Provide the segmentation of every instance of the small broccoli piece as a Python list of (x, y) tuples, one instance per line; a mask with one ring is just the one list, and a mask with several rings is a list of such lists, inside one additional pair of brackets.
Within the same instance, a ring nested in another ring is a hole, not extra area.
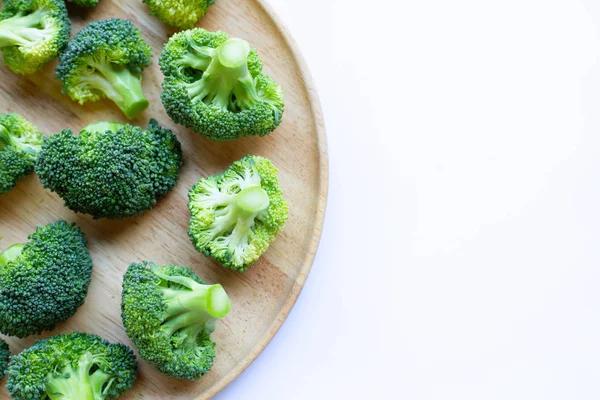
[(42, 184), (47, 188), (57, 193), (71, 210), (92, 215), (95, 219), (102, 218), (117, 219), (138, 215), (151, 208), (175, 186), (182, 163), (182, 153), (181, 146), (177, 138), (170, 130), (161, 128), (155, 120), (151, 120), (146, 131), (139, 127), (111, 122), (101, 122), (90, 125), (75, 137), (69, 129), (46, 138), (36, 164), (36, 172)]
[(41, 148), (43, 137), (37, 128), (20, 115), (13, 113), (0, 116), (0, 194), (8, 192), (16, 185), (18, 181), (33, 171), (36, 158)]
[(14, 244), (0, 254), (0, 332), (21, 338), (55, 328), (56, 324), (71, 317), (84, 302), (90, 281), (92, 268), (92, 259), (86, 247), (86, 241), (81, 230), (74, 225), (59, 221), (39, 228), (29, 236), (30, 241), (25, 244)]
[(4, 64), (18, 74), (30, 74), (36, 72), (44, 65), (58, 56), (65, 48), (69, 39), (71, 23), (63, 0), (4, 0), (4, 6), (0, 11), (0, 50), (4, 52)]
[(210, 5), (214, 4), (214, 0), (143, 0), (149, 7), (151, 14), (167, 24), (180, 29), (190, 29), (205, 15)]
[(175, 121), (211, 139), (222, 141), (235, 139), (239, 137), (256, 135), (263, 136), (275, 130), (281, 122), (284, 109), (284, 101), (281, 87), (268, 76), (262, 73), (262, 63), (255, 49), (251, 48), (247, 42), (240, 39), (230, 38), (223, 32), (211, 32), (199, 28), (181, 32), (172, 36), (166, 45), (160, 57), (159, 64), (165, 77), (161, 99), (169, 116)]
[(222, 318), (228, 314), (231, 304), (227, 294), (220, 284), (209, 285), (200, 280), (189, 268), (171, 265), (157, 267), (153, 262), (132, 263), (123, 277), (122, 307), (122, 320), (127, 333), (137, 348), (142, 359), (154, 364), (159, 371), (172, 377), (191, 380), (200, 378), (211, 369), (215, 355), (215, 343), (211, 341), (210, 334), (215, 330), (216, 320)]
[(0, 339), (0, 379), (4, 378), (6, 368), (9, 362), (11, 354), (10, 353), (8, 344), (2, 339)]
[(141, 81), (141, 76), (143, 69), (150, 65), (151, 47), (145, 43), (141, 37), (141, 33), (129, 20), (113, 19), (92, 22), (76, 34), (61, 57), (56, 74), (63, 84), (63, 92), (69, 95), (73, 100), (83, 104), (88, 101), (96, 101), (106, 97), (112, 100), (123, 112), (128, 118), (132, 119), (147, 108), (149, 103), (143, 92)]
[(243, 272), (263, 254), (282, 228), (288, 217), (288, 206), (279, 187), (276, 167), (267, 158), (249, 155), (234, 163), (228, 170), (221, 174), (201, 179), (189, 192), (189, 206), (191, 217), (188, 233), (197, 250), (209, 257), (213, 257), (226, 268)]
[(12, 357), (7, 369), (8, 380), (6, 386), (14, 400), (101, 400), (118, 398), (131, 388), (136, 380), (138, 367), (132, 350), (123, 344), (113, 344), (93, 334), (74, 332), (67, 334), (61, 334), (37, 341), (34, 345), (24, 350), (19, 354)]
[(82, 7), (87, 7), (89, 8), (94, 7), (98, 4), (99, 0), (68, 0), (69, 2)]

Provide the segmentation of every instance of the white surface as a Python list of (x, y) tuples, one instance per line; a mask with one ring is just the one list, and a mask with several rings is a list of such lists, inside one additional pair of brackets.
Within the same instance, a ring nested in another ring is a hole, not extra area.
[(422, 0), (418, 1), (296, 0), (270, 0), (303, 50), (320, 92), (327, 123), (331, 166), (329, 207), (321, 247), (306, 286), (295, 308), (272, 343), (246, 372), (216, 398), (221, 399), (440, 399), (480, 400), (487, 399), (600, 399), (600, 178), (600, 42), (599, 37), (600, 5), (597, 1), (555, 0)]

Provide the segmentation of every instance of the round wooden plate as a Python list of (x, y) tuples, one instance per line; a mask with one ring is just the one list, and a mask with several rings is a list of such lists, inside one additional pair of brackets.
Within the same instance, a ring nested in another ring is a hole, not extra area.
[[(56, 195), (43, 189), (35, 176), (26, 177), (11, 193), (0, 196), (0, 251), (17, 242), (24, 242), (35, 227), (61, 219), (77, 223), (85, 232), (94, 262), (94, 272), (86, 302), (73, 317), (58, 326), (55, 331), (24, 339), (6, 338), (12, 352), (16, 354), (39, 338), (76, 330), (95, 333), (111, 341), (118, 341), (133, 347), (122, 326), (120, 308), (122, 276), (130, 262), (141, 260), (190, 266), (204, 281), (222, 283), (232, 299), (232, 312), (221, 321), (212, 337), (217, 344), (217, 356), (211, 372), (199, 381), (191, 382), (168, 378), (140, 359), (140, 375), (133, 389), (122, 399), (204, 399), (212, 397), (236, 377), (254, 360), (275, 334), (295, 302), (310, 270), (320, 237), (327, 195), (327, 153), (323, 121), (317, 96), (306, 67), (285, 29), (262, 0), (218, 0), (198, 26), (211, 30), (224, 30), (232, 36), (246, 39), (257, 49), (265, 64), (265, 71), (284, 87), (286, 109), (282, 125), (274, 133), (262, 138), (247, 138), (224, 143), (212, 142), (172, 122), (166, 114), (160, 101), (162, 77), (157, 62), (162, 47), (174, 31), (150, 15), (146, 6), (139, 1), (101, 0), (97, 8), (86, 11), (69, 6), (74, 34), (89, 21), (114, 17), (131, 19), (154, 50), (153, 65), (144, 71), (143, 86), (151, 104), (150, 108), (132, 123), (145, 126), (151, 117), (176, 132), (183, 146), (185, 162), (177, 187), (152, 210), (139, 217), (116, 221), (100, 220), (71, 212)], [(188, 238), (187, 191), (200, 177), (220, 172), (246, 154), (262, 155), (270, 158), (279, 169), (280, 182), (290, 206), (290, 217), (283, 231), (261, 259), (244, 274), (225, 270), (196, 251)], [(69, 128), (77, 132), (89, 123), (101, 120), (126, 121), (120, 111), (107, 100), (81, 107), (61, 93), (60, 82), (54, 79), (55, 63), (50, 63), (39, 74), (23, 77), (17, 76), (5, 67), (0, 67), (0, 113), (18, 112), (34, 123), (47, 135)], [(9, 398), (2, 384), (0, 398)]]

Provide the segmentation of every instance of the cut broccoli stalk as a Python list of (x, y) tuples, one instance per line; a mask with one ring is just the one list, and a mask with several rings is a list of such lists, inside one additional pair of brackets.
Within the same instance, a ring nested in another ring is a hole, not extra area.
[(197, 346), (198, 335), (204, 332), (212, 333), (216, 325), (216, 320), (224, 317), (229, 313), (231, 305), (228, 295), (220, 284), (210, 285), (200, 284), (190, 278), (163, 274), (158, 267), (153, 267), (153, 272), (166, 282), (171, 282), (181, 285), (181, 288), (160, 287), (159, 291), (163, 294), (164, 302), (167, 306), (165, 322), (161, 326), (166, 335), (171, 336), (177, 333), (178, 340), (188, 348), (193, 348)]
[(251, 186), (243, 190), (236, 195), (236, 204), (240, 209), (244, 213), (254, 216), (260, 212), (267, 209), (270, 203), (270, 200), (265, 190), (259, 186)]
[(0, 254), (0, 267), (5, 267), (9, 263), (14, 260), (20, 256), (26, 244), (14, 244), (8, 248), (1, 253)]
[(45, 11), (39, 9), (27, 15), (21, 11), (14, 16), (0, 21), (0, 48), (15, 46), (27, 46), (44, 39), (55, 36), (59, 29), (54, 25), (47, 27), (44, 26), (44, 18), (49, 14)]
[[(215, 207), (215, 219), (213, 227), (211, 230), (211, 241), (220, 236), (225, 236), (224, 240), (219, 240), (220, 250), (225, 252), (236, 261), (242, 262), (242, 258), (245, 249), (248, 245), (248, 238), (255, 224), (255, 220), (260, 213), (267, 210), (270, 204), (270, 200), (266, 191), (260, 186), (248, 186), (236, 194), (213, 197), (208, 200), (214, 202), (213, 207)], [(207, 200), (202, 198), (201, 203)]]
[(251, 107), (260, 100), (257, 92), (255, 83), (248, 69), (248, 58), (250, 51), (250, 45), (244, 40), (234, 38), (228, 40), (216, 49), (196, 49), (197, 58), (195, 62), (191, 57), (185, 60), (185, 66), (196, 67), (205, 65), (207, 54), (212, 57), (205, 71), (200, 79), (188, 85), (188, 94), (195, 101), (202, 101), (206, 104), (227, 111), (238, 112)]
[(46, 385), (46, 390), (52, 400), (69, 400), (73, 399), (82, 400), (95, 400), (105, 398), (108, 391), (115, 378), (105, 373), (98, 365), (102, 363), (103, 359), (86, 351), (81, 357), (74, 367), (70, 364), (65, 366), (60, 370), (48, 374)]
[(89, 89), (101, 91), (121, 109), (128, 119), (132, 119), (141, 112), (148, 108), (149, 102), (144, 95), (141, 82), (141, 76), (134, 74), (129, 68), (109, 63), (99, 63), (89, 66), (96, 71), (88, 75), (81, 75), (81, 82)]

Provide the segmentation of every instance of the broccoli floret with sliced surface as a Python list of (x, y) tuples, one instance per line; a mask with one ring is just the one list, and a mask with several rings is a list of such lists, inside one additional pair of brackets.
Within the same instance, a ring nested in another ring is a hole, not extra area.
[(96, 218), (118, 219), (138, 215), (150, 209), (175, 186), (182, 163), (182, 153), (181, 146), (177, 138), (170, 130), (161, 128), (156, 121), (151, 120), (147, 129), (113, 122), (100, 122), (89, 125), (79, 135), (75, 135), (69, 130), (64, 130), (60, 133), (46, 138), (36, 164), (36, 172), (42, 184), (59, 195), (67, 207), (76, 212), (89, 214)]
[(0, 194), (10, 191), (17, 183), (21, 179), (33, 171), (37, 155), (41, 148), (43, 137), (41, 133), (34, 125), (18, 114), (13, 113), (0, 116)]
[(93, 334), (74, 332), (67, 334), (62, 334), (38, 341), (33, 345), (12, 358), (7, 369), (8, 380), (6, 386), (14, 400), (95, 400), (116, 399), (131, 388), (137, 376), (137, 364), (133, 351), (123, 344), (113, 344)]
[(92, 269), (92, 259), (86, 247), (86, 241), (81, 230), (74, 225), (59, 221), (39, 228), (29, 236), (29, 242), (22, 244), (15, 244), (0, 253), (0, 332), (9, 335), (21, 338), (55, 328), (56, 324), (71, 317), (84, 302), (90, 281)]
[(171, 265), (158, 266), (153, 263), (144, 262), (131, 264), (123, 278), (122, 307), (122, 319), (127, 333), (137, 348), (142, 359), (155, 365), (159, 371), (172, 377), (191, 380), (200, 378), (211, 369), (215, 355), (215, 344), (209, 337), (215, 328), (216, 320), (228, 315), (231, 305), (227, 294), (220, 284), (209, 285), (200, 280), (189, 268)]
[(257, 156), (247, 156), (231, 165), (228, 170), (221, 174), (201, 179), (189, 192), (189, 207), (191, 214), (189, 235), (197, 250), (221, 263), (224, 267), (243, 272), (259, 259), (284, 225), (288, 217), (288, 205), (279, 187), (277, 170), (270, 160)]
[(167, 24), (180, 29), (191, 29), (206, 13), (210, 5), (214, 4), (214, 0), (143, 0), (149, 7), (151, 14)]
[(16, 73), (23, 74), (30, 74), (37, 71), (50, 61), (57, 57), (65, 48), (69, 39), (71, 23), (63, 0), (4, 0), (4, 6), (0, 11), (0, 49), (4, 54), (4, 63)]
[(208, 138), (221, 141), (230, 140), (245, 136), (263, 136), (275, 130), (282, 120), (284, 109), (284, 100), (281, 87), (272, 79), (262, 72), (262, 63), (256, 51), (244, 40), (229, 37), (225, 32), (211, 32), (198, 28), (177, 33), (170, 38), (160, 57), (159, 64), (164, 75), (162, 101), (168, 114), (174, 121), (202, 134)]
[(130, 21), (113, 18), (111, 19), (92, 22), (76, 34), (61, 57), (56, 74), (63, 84), (62, 91), (81, 104), (89, 101), (93, 102), (106, 97), (112, 100), (123, 112), (127, 118), (132, 119), (147, 108), (149, 103), (144, 94), (141, 81), (143, 69), (150, 65), (151, 47), (141, 38), (141, 33)]

